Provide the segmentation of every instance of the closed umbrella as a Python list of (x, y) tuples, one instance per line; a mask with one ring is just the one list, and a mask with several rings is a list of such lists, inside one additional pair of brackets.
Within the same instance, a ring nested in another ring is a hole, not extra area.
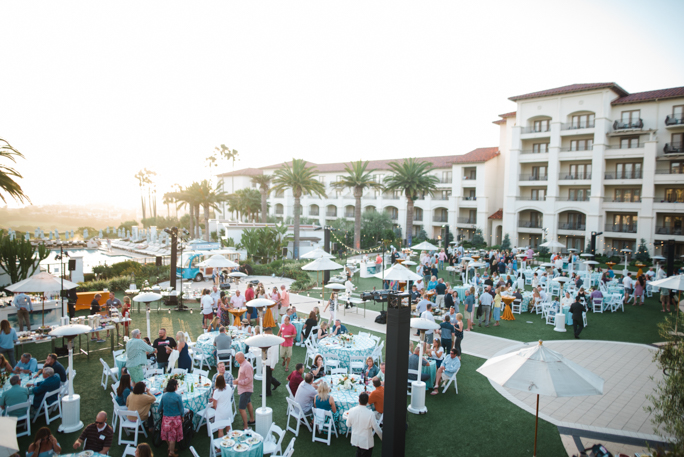
[(14, 293), (26, 292), (41, 293), (42, 297), (43, 316), (42, 317), (42, 326), (44, 326), (44, 309), (45, 293), (56, 292), (62, 290), (70, 290), (78, 287), (78, 284), (72, 282), (55, 276), (46, 272), (42, 272), (6, 287), (6, 289)]
[(601, 377), (573, 362), (564, 358), (562, 354), (547, 348), (539, 341), (538, 345), (514, 351), (488, 360), (477, 371), (503, 387), (537, 394), (537, 402), (535, 428), (534, 456), (536, 456), (536, 450), (539, 407), (539, 395), (558, 397), (567, 397), (597, 395), (603, 395), (604, 381)]

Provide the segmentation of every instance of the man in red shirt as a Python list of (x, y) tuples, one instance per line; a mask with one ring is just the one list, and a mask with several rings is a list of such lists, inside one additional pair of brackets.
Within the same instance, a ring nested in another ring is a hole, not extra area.
[(297, 363), (295, 369), (287, 378), (289, 382), (289, 387), (291, 391), (293, 396), (296, 395), (297, 390), (299, 386), (303, 380), (304, 366), (302, 363)]
[[(247, 303), (255, 298), (255, 294), (252, 283), (249, 283), (246, 290), (244, 296), (246, 304)], [(253, 307), (247, 306), (247, 312), (245, 317), (250, 320), (253, 318), (253, 314), (255, 310), (255, 308)]]
[(286, 340), (280, 346), (280, 354), (283, 360), (283, 367), (287, 362), (286, 372), (289, 371), (289, 364), (292, 357), (293, 344), (297, 334), (297, 330), (295, 326), (291, 324), (289, 316), (285, 316), (283, 324), (280, 326), (278, 335)]

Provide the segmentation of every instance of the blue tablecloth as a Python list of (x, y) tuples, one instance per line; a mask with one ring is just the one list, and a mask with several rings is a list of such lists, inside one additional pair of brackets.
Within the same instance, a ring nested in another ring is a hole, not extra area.
[[(366, 386), (357, 382), (353, 384), (351, 389), (347, 390), (338, 384), (343, 375), (328, 375), (323, 378), (331, 388), (331, 396), (333, 397), (337, 411), (334, 415), (338, 434), (346, 434), (347, 430), (346, 424), (346, 420), (343, 416), (345, 412), (358, 405), (358, 398), (360, 393), (364, 391), (371, 392), (375, 389), (371, 382)], [(353, 378), (359, 381), (363, 380), (360, 375), (354, 375)]]
[[(210, 366), (216, 366), (216, 361), (214, 355), (215, 347), (213, 344), (215, 339), (219, 332), (215, 331), (203, 334), (198, 337), (195, 345), (194, 350), (202, 353), (206, 356)], [(230, 330), (232, 341), (231, 347), (237, 352), (245, 352), (246, 345), (243, 340), (247, 339), (247, 335), (239, 332), (235, 328), (231, 327)], [(233, 366), (237, 367), (240, 365), (235, 361)]]
[(300, 319), (299, 319), (295, 321), (291, 321), (291, 324), (295, 326), (297, 330), (297, 334), (295, 342), (301, 342), (302, 340), (302, 330), (305, 322)]
[(250, 449), (245, 451), (237, 451), (232, 447), (225, 447), (221, 446), (221, 457), (263, 457), (263, 437), (255, 432), (250, 432), (253, 436), (261, 438), (260, 442), (256, 444), (250, 445)]
[(332, 358), (340, 361), (340, 367), (349, 368), (350, 358), (353, 356), (363, 357), (365, 359), (371, 355), (376, 345), (374, 340), (366, 336), (354, 335), (353, 340), (350, 345), (341, 343), (337, 337), (328, 337), (320, 340), (318, 347), (318, 352), (325, 358)]
[(565, 316), (565, 321), (566, 325), (573, 325), (573, 320), (572, 315), (570, 312), (570, 306), (566, 305), (562, 307), (562, 312)]
[(436, 379), (436, 361), (429, 358), (429, 366), (422, 366), (422, 373), (426, 375), (426, 373), (430, 375), (430, 379), (426, 383), (426, 389), (431, 389), (434, 387)]
[(465, 300), (465, 291), (470, 290), (470, 286), (455, 286), (457, 287), (453, 287), (453, 290), (457, 292), (458, 296), (461, 301)]
[[(186, 375), (183, 381), (179, 383), (178, 393), (182, 394), (183, 403), (184, 407), (191, 410), (196, 413), (206, 407), (211, 391), (211, 379), (203, 377), (191, 373)], [(145, 384), (153, 393), (163, 392), (162, 383), (172, 375), (158, 375), (146, 379)], [(161, 418), (158, 411), (160, 406), (162, 395), (156, 395), (156, 400), (151, 409), (155, 422), (159, 422)], [(195, 413), (195, 424), (200, 420), (200, 416)]]

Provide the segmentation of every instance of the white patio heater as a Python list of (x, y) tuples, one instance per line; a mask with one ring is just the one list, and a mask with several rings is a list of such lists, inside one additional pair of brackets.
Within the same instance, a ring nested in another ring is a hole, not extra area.
[(147, 337), (152, 341), (150, 329), (150, 312), (149, 303), (159, 300), (163, 297), (160, 294), (152, 292), (144, 292), (137, 295), (133, 298), (133, 301), (146, 303), (146, 309), (147, 331)]
[(75, 324), (62, 326), (53, 329), (49, 334), (55, 337), (62, 337), (68, 339), (68, 352), (69, 356), (68, 373), (68, 396), (62, 397), (62, 423), (57, 430), (62, 433), (72, 433), (83, 428), (84, 425), (80, 419), (80, 395), (74, 394), (73, 383), (73, 339), (80, 334), (87, 334), (92, 330), (90, 326)]
[(418, 365), (418, 374), (415, 381), (412, 382), (411, 397), (411, 403), (407, 408), (410, 413), (417, 414), (427, 414), (427, 409), (425, 405), (426, 385), (421, 379), (422, 367), (423, 345), (425, 338), (425, 330), (436, 330), (440, 328), (438, 324), (430, 320), (422, 318), (411, 318), (411, 328), (419, 329), (420, 335), (420, 345)]
[[(257, 298), (246, 303), (246, 306), (251, 307), (257, 308), (258, 314), (260, 332), (263, 336), (263, 317), (266, 307), (275, 305), (275, 301), (263, 298)], [(257, 370), (254, 379), (261, 381), (265, 380), (266, 377), (262, 378), (262, 367), (259, 365), (262, 363), (261, 359), (257, 359)]]
[(261, 349), (261, 366), (262, 380), (262, 406), (255, 411), (256, 421), (256, 432), (263, 437), (267, 436), (273, 421), (272, 417), (273, 413), (272, 408), (267, 407), (266, 402), (266, 368), (267, 352), (269, 348), (282, 344), (286, 339), (270, 334), (262, 334), (246, 339), (245, 343), (251, 347), (257, 347)]

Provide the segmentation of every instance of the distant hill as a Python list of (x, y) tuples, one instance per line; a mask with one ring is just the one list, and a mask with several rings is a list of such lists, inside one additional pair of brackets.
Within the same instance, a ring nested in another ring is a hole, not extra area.
[(0, 208), (0, 228), (5, 229), (11, 228), (22, 233), (26, 231), (33, 232), (37, 226), (44, 230), (56, 230), (62, 231), (76, 229), (83, 226), (93, 227), (99, 230), (108, 227), (118, 227), (123, 221), (135, 219), (135, 210), (116, 208), (106, 205), (100, 207), (68, 205), (46, 205), (44, 206), (29, 206), (22, 208)]

